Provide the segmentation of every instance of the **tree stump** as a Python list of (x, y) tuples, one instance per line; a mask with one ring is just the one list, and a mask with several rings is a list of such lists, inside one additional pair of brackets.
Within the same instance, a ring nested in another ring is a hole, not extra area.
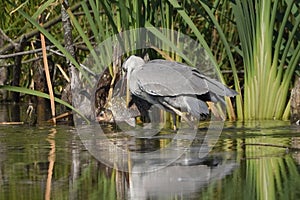
[(295, 124), (300, 125), (300, 77), (297, 77), (296, 79), (294, 88), (292, 89), (291, 96), (291, 116), (290, 120), (292, 124)]

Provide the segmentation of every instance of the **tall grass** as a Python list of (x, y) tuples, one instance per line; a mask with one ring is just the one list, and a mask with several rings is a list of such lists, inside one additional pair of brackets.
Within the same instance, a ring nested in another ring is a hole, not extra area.
[[(226, 18), (226, 21), (220, 21), (220, 23), (215, 15), (215, 6), (221, 2), (217, 1), (214, 4), (211, 9), (206, 3), (208, 2), (201, 1), (199, 0), (199, 4), (200, 3), (207, 14), (213, 25), (218, 33), (218, 35), (220, 39), (217, 47), (220, 47), (220, 51), (222, 52), (220, 58), (224, 59), (224, 57), (228, 57), (229, 64), (232, 71), (234, 83), (235, 88), (238, 93), (241, 94), (241, 89), (239, 81), (238, 72), (234, 59), (232, 46), (230, 39), (232, 39), (232, 32), (234, 32), (234, 27), (230, 24), (230, 20)], [(243, 106), (242, 108), (243, 102), (242, 95), (238, 95), (237, 97), (236, 95), (236, 107), (237, 115), (238, 119), (243, 119)], [(227, 101), (227, 108), (228, 114), (230, 119), (235, 119), (235, 114), (233, 111), (232, 105), (228, 98)], [(220, 62), (215, 64), (217, 64), (218, 68), (217, 66), (219, 76), (223, 82), (224, 83), (226, 82), (225, 81), (220, 69), (221, 69), (221, 65), (225, 63), (221, 59)], [(222, 8), (220, 12), (225, 12), (225, 11), (229, 12), (231, 7), (227, 6), (226, 6)], [(230, 38), (226, 37), (226, 29), (227, 31), (227, 35), (231, 34)], [(224, 15), (223, 18), (229, 17), (230, 16)], [(228, 30), (228, 27), (232, 28), (230, 29), (232, 30)], [(228, 6), (228, 1), (227, 4)]]
[[(233, 7), (238, 32), (240, 40), (245, 72), (244, 87), (244, 113), (245, 119), (282, 119), (285, 109), (289, 109), (287, 102), (290, 83), (296, 67), (299, 63), (300, 53), (300, 46), (299, 37), (296, 41), (296, 35), (299, 31), (300, 15), (293, 10), (299, 8), (295, 1), (281, 1), (277, 0), (271, 1), (261, 1), (257, 0), (253, 1), (237, 0)], [(288, 25), (292, 19), (295, 25), (290, 29)], [(283, 18), (279, 18), (281, 13), (278, 11), (283, 9)], [(280, 1), (282, 4), (279, 10)], [(287, 39), (284, 35), (288, 35)]]
[[(180, 53), (182, 47), (174, 46), (180, 35), (176, 38), (173, 33), (186, 34), (197, 40), (202, 46), (211, 60), (220, 79), (225, 83), (226, 80), (221, 71), (224, 64), (231, 68), (233, 76), (234, 88), (240, 93), (235, 100), (236, 112), (238, 119), (267, 119), (274, 118), (279, 119), (285, 117), (289, 109), (288, 102), (290, 83), (299, 60), (300, 54), (300, 49), (298, 33), (300, 20), (299, 9), (299, 2), (287, 0), (257, 1), (238, 0), (234, 2), (228, 1), (188, 1), (164, 0), (159, 2), (152, 0), (114, 1), (102, 0), (98, 1), (90, 0), (81, 2), (81, 10), (83, 14), (78, 15), (67, 8), (74, 29), (73, 34), (77, 37), (76, 41), (82, 44), (87, 48), (94, 63), (91, 70), (97, 73), (102, 71), (104, 67), (109, 66), (111, 76), (115, 74), (112, 64), (105, 61), (112, 60), (115, 47), (106, 46), (101, 51), (94, 47), (113, 35), (125, 31), (144, 27), (163, 42), (163, 49), (150, 45), (152, 57), (164, 57), (194, 65), (196, 61)], [(88, 84), (93, 85), (86, 69), (79, 64), (83, 61), (74, 59), (64, 48), (62, 44), (62, 38), (55, 36), (36, 22), (35, 18), (43, 12), (48, 6), (53, 5), (54, 0), (48, 0), (40, 6), (41, 10), (36, 11), (31, 17), (20, 8), (16, 10), (42, 33), (74, 64)], [(144, 54), (143, 50), (134, 47), (147, 47), (148, 36), (143, 35), (138, 30), (129, 34), (115, 36), (120, 42), (123, 57), (129, 56), (126, 54)], [(239, 76), (236, 52), (242, 56), (245, 71), (244, 78), (244, 86)], [(231, 100), (227, 99), (228, 106), (227, 111), (229, 118), (234, 119), (235, 114)], [(170, 32), (164, 33), (162, 29), (170, 29)], [(240, 45), (236, 46), (237, 38), (239, 39)], [(126, 45), (123, 41), (129, 41)], [(217, 43), (214, 39), (219, 39)]]
[[(174, 31), (179, 28), (177, 24), (179, 22), (186, 25), (187, 28), (191, 29), (196, 38), (205, 50), (216, 70), (219, 77), (224, 81), (216, 60), (209, 46), (197, 26), (192, 19), (184, 9), (178, 2), (173, 0), (159, 2), (153, 1), (123, 1), (113, 2), (104, 0), (99, 2), (99, 4), (91, 0), (87, 3), (82, 1), (82, 5), (87, 21), (87, 25), (92, 31), (92, 35), (88, 35), (79, 24), (77, 19), (73, 17), (74, 15), (69, 10), (68, 12), (74, 25), (75, 30), (79, 33), (83, 41), (91, 52), (96, 64), (100, 68), (96, 71), (100, 72), (100, 70), (104, 68), (99, 66), (109, 66), (112, 77), (115, 73), (111, 63), (105, 63), (105, 61), (114, 59), (108, 59), (114, 52), (113, 48), (105, 47), (109, 49), (97, 49), (100, 54), (96, 54), (87, 38), (96, 38), (96, 44), (113, 34), (117, 34), (121, 31), (141, 28), (145, 27), (157, 38), (160, 49), (155, 48), (155, 46), (150, 47), (156, 51), (157, 56), (167, 57), (177, 61), (181, 61), (183, 60), (189, 64), (195, 65), (195, 59), (184, 55), (182, 47), (177, 46), (180, 35), (180, 30)], [(142, 54), (141, 47), (147, 47), (147, 41), (151, 40), (149, 32), (146, 34), (137, 30), (126, 34), (120, 35), (118, 39), (123, 50), (124, 53), (129, 52), (132, 54)], [(227, 98), (228, 106), (228, 111), (230, 118), (234, 118), (234, 113), (231, 102)], [(99, 14), (99, 10), (102, 8), (105, 14), (101, 17)], [(91, 7), (93, 12), (94, 17), (92, 17), (89, 11), (88, 7)], [(102, 19), (106, 19), (104, 24), (98, 20), (99, 16)], [(238, 105), (241, 105), (241, 101), (239, 101)], [(162, 31), (167, 29), (171, 31)], [(234, 80), (238, 80), (236, 76)]]

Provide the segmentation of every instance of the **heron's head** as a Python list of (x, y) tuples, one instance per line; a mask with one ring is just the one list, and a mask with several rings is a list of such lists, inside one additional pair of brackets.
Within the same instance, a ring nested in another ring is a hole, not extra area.
[(137, 56), (133, 55), (131, 56), (123, 63), (122, 67), (125, 72), (130, 73), (131, 73), (133, 69), (140, 67), (145, 64), (145, 61), (141, 58)]
[[(145, 62), (142, 58), (132, 55), (123, 63), (122, 67), (124, 71), (125, 71), (127, 75), (126, 88), (126, 104), (128, 108), (130, 100), (131, 95), (129, 91), (130, 91), (129, 86), (129, 81), (131, 78), (131, 74), (133, 70), (139, 68), (143, 65), (145, 64)], [(124, 75), (125, 77), (125, 74)]]

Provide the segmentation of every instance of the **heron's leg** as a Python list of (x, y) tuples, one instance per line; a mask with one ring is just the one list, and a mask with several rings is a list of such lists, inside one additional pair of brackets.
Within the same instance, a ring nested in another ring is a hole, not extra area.
[(189, 125), (189, 126), (194, 127), (194, 126), (190, 120), (188, 119), (184, 113), (168, 104), (166, 102), (162, 102), (164, 106), (165, 106), (174, 112), (178, 115), (182, 117)]
[(173, 128), (175, 132), (177, 129), (176, 117), (175, 113), (170, 113), (172, 114), (173, 124)]

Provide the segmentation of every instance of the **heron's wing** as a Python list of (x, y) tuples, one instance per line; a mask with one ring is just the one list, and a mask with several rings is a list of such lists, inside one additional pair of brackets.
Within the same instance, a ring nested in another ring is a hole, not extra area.
[(228, 96), (232, 97), (237, 95), (238, 93), (234, 90), (231, 89), (224, 85), (220, 82), (214, 79), (208, 77), (200, 73), (196, 68), (190, 67), (182, 63), (174, 62), (165, 60), (157, 59), (155, 60), (149, 61), (149, 63), (158, 63), (162, 64), (166, 66), (172, 67), (172, 69), (182, 74), (184, 77), (189, 79), (192, 87), (197, 91), (196, 87), (201, 87), (205, 84), (206, 84), (206, 88), (208, 88), (208, 92), (215, 94), (213, 95), (224, 96)]
[(164, 63), (154, 62), (156, 63), (150, 62), (145, 64), (142, 68), (132, 73), (131, 79), (137, 82), (141, 90), (149, 94), (159, 96), (167, 96), (190, 95), (200, 95), (208, 92), (208, 88), (207, 83), (203, 79), (193, 75), (193, 72), (188, 68), (178, 68), (178, 69)]
[(186, 65), (185, 64), (172, 61), (163, 60), (159, 59), (149, 61), (146, 65), (142, 66), (145, 67), (150, 66), (157, 64), (159, 64), (172, 69), (173, 71), (181, 74), (185, 79), (189, 80), (190, 86), (196, 91), (195, 93), (199, 94), (201, 93), (202, 94), (207, 92), (207, 84), (203, 78), (195, 75), (194, 68)]

